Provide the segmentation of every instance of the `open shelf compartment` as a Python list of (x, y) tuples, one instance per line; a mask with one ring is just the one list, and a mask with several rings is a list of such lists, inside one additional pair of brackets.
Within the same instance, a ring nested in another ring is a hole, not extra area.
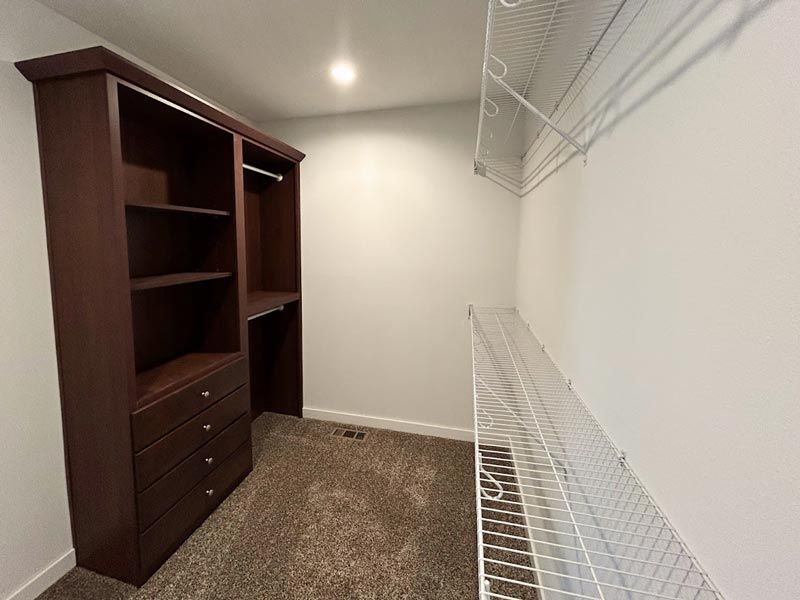
[(299, 290), (297, 270), (298, 253), (298, 219), (296, 197), (295, 165), (255, 144), (244, 140), (243, 147), (243, 162), (281, 175), (282, 179), (278, 181), (271, 177), (245, 170), (243, 174), (244, 180), (245, 234), (246, 240), (248, 304), (257, 303), (266, 298), (265, 294), (296, 294)]
[(117, 83), (129, 274), (130, 278), (135, 366), (137, 377), (137, 407), (141, 407), (243, 354), (240, 333), (236, 236), (234, 134), (122, 81)]
[(150, 289), (145, 292), (132, 294), (131, 298), (133, 318), (134, 350), (137, 379), (138, 407), (144, 406), (186, 382), (235, 359), (241, 355), (236, 287), (230, 278), (205, 282), (201, 285), (180, 285)]
[(300, 403), (302, 374), (300, 356), (300, 315), (298, 302), (284, 304), (282, 309), (248, 321), (251, 409), (253, 418), (266, 411), (301, 416)]
[(233, 138), (232, 134), (202, 119), (121, 82), (117, 85), (118, 93), (121, 148), (125, 203), (133, 205), (163, 205), (231, 212), (234, 205)]

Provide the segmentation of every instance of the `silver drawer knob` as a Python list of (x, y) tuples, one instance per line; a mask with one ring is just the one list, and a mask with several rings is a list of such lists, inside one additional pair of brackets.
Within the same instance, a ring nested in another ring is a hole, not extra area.
[(213, 488), (211, 489), (207, 489), (205, 492), (206, 495), (210, 497), (214, 495), (214, 490)]
[(207, 432), (211, 430), (212, 427), (211, 424), (205, 424), (202, 426), (203, 430)]
[(203, 398), (209, 398), (210, 394), (211, 393), (207, 390), (200, 393)]
[(206, 459), (205, 457), (205, 461), (208, 465), (212, 465), (214, 461), (213, 457), (207, 457)]

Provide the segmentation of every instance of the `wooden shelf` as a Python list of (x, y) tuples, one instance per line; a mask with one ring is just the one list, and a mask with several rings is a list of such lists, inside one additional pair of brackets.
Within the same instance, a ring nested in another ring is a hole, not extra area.
[(193, 215), (212, 216), (230, 216), (231, 213), (228, 211), (170, 204), (156, 203), (126, 203), (126, 207), (134, 209), (168, 213), (177, 213)]
[(172, 273), (164, 275), (131, 278), (131, 291), (138, 291), (171, 286), (228, 278), (232, 276), (232, 272), (189, 272), (185, 273)]
[(243, 356), (239, 351), (231, 353), (189, 353), (137, 374), (137, 407), (141, 408), (199, 378)]
[(253, 291), (248, 293), (247, 300), (246, 316), (249, 317), (277, 307), (283, 305), (299, 300), (300, 295), (296, 292), (264, 291)]

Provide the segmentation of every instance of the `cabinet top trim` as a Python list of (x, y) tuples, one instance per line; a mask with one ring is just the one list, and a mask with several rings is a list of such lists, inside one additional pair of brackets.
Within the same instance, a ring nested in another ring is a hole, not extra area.
[(241, 120), (227, 110), (209, 103), (201, 99), (172, 83), (168, 82), (128, 60), (102, 46), (96, 46), (79, 50), (26, 60), (15, 63), (18, 70), (30, 81), (35, 82), (40, 80), (77, 75), (93, 72), (101, 71), (110, 73), (188, 109), (228, 129), (260, 144), (286, 158), (298, 164), (306, 155), (289, 145), (266, 134)]

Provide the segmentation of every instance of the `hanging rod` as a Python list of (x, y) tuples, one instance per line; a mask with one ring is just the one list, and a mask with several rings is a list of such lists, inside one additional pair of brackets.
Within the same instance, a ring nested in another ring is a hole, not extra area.
[(280, 305), (280, 306), (272, 308), (262, 312), (247, 317), (248, 321), (270, 314), (274, 312), (280, 312), (284, 310), (284, 305)]
[(243, 163), (242, 168), (246, 170), (257, 173), (274, 178), (275, 180), (279, 182), (283, 180), (283, 175), (274, 173)]

